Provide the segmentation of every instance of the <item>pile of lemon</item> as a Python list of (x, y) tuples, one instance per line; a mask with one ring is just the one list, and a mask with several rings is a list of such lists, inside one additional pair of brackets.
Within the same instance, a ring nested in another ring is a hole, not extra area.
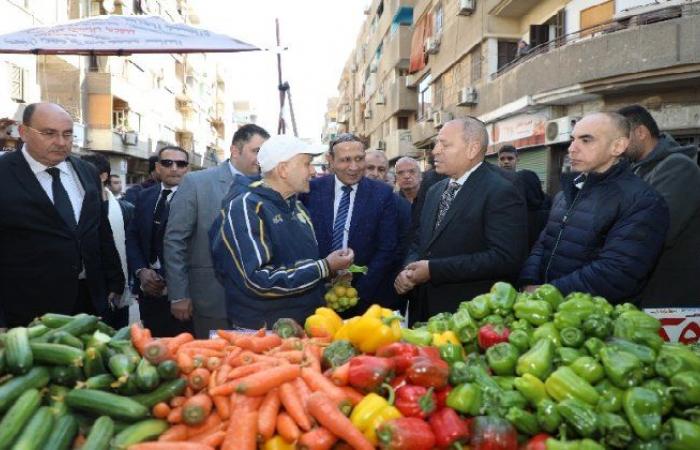
[(333, 285), (326, 293), (324, 297), (328, 307), (336, 311), (341, 312), (346, 310), (356, 305), (359, 299), (357, 290), (348, 283), (346, 282), (341, 282)]

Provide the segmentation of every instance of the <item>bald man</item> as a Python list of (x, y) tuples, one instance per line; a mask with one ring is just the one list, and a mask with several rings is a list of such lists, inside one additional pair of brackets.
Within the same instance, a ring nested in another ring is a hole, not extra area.
[(408, 201), (413, 204), (418, 194), (422, 177), (418, 161), (410, 157), (402, 157), (395, 163), (395, 169), (399, 190), (399, 194)]
[(621, 158), (629, 144), (630, 125), (626, 118), (616, 113), (596, 113), (586, 116), (575, 125), (569, 150), (572, 172), (563, 174), (561, 183), (563, 191), (555, 197), (547, 225), (534, 247), (521, 273), (521, 282), (529, 291), (541, 283), (552, 283), (565, 295), (571, 292), (580, 291), (602, 296), (615, 303), (637, 299), (655, 265), (663, 245), (669, 224), (669, 214), (664, 199), (632, 172), (627, 162)]
[(388, 177), (389, 163), (387, 158), (383, 151), (377, 150), (367, 150), (365, 153), (365, 176), (368, 178), (387, 183), (388, 181)]

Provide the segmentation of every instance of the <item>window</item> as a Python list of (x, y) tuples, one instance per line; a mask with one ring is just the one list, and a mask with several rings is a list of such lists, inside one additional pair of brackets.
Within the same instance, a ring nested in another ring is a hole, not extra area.
[(19, 102), (24, 102), (25, 93), (24, 90), (24, 78), (25, 76), (24, 71), (21, 67), (14, 64), (8, 63), (8, 72), (10, 88), (10, 96), (14, 101)]
[(434, 13), (434, 35), (438, 36), (441, 35), (443, 27), (444, 9), (442, 3), (439, 3), (436, 7)]
[(126, 130), (126, 124), (127, 110), (114, 110), (112, 114), (112, 127), (118, 130), (122, 129)]
[(432, 79), (431, 75), (427, 74), (419, 83), (418, 88), (418, 119), (422, 120), (426, 119), (431, 112), (432, 102), (432, 84), (431, 86)]
[(498, 41), (498, 64), (497, 68), (499, 70), (506, 65), (515, 59), (516, 54), (517, 50), (517, 42)]
[(480, 44), (471, 52), (470, 63), (471, 61), (471, 82), (473, 83), (481, 79), (482, 68), (481, 65), (482, 54)]
[(397, 129), (401, 130), (405, 130), (409, 128), (409, 121), (408, 117), (404, 116), (399, 116), (398, 119), (397, 125)]
[(437, 109), (441, 108), (443, 104), (443, 78), (437, 78), (433, 84), (433, 94), (432, 98), (434, 107)]

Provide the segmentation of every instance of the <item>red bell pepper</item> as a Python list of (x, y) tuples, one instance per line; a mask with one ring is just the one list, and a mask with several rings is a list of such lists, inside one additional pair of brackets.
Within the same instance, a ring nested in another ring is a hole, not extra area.
[(396, 374), (403, 374), (410, 366), (413, 359), (419, 354), (418, 347), (412, 344), (403, 342), (394, 342), (396, 343), (389, 344), (379, 348), (374, 354), (378, 357), (383, 357), (391, 359), (394, 363)]
[(431, 450), (435, 445), (435, 436), (429, 424), (421, 419), (413, 417), (403, 417), (384, 422), (377, 430), (377, 435), (379, 442), (380, 448), (384, 450)]
[(444, 408), (446, 405), (446, 401), (447, 397), (453, 388), (449, 385), (448, 385), (442, 389), (438, 390), (435, 392), (437, 401), (437, 405), (438, 409)]
[(434, 413), (429, 419), (429, 423), (435, 435), (436, 446), (442, 448), (446, 448), (469, 439), (469, 428), (462, 418), (451, 408), (443, 408)]
[(508, 328), (503, 326), (490, 324), (486, 324), (479, 329), (478, 334), (478, 343), (481, 348), (485, 350), (494, 345), (503, 342), (508, 342), (510, 332)]
[(389, 384), (395, 390), (399, 389), (399, 388), (408, 384), (407, 382), (407, 378), (405, 374), (394, 377)]
[(395, 407), (406, 417), (412, 417), (425, 418), (434, 412), (436, 408), (437, 398), (432, 388), (426, 388), (422, 386), (405, 385), (396, 390)]
[(470, 431), (470, 450), (517, 450), (518, 446), (517, 439), (517, 432), (513, 426), (506, 420), (499, 417), (491, 416), (477, 416), (472, 419)]
[(431, 360), (438, 361), (442, 361), (438, 348), (430, 346), (431, 347), (420, 346), (418, 349), (418, 357), (425, 357)]
[(534, 436), (530, 439), (522, 450), (547, 450), (546, 442), (551, 436), (545, 433), (541, 433)]
[(414, 385), (426, 387), (432, 387), (436, 389), (440, 389), (446, 386), (448, 382), (449, 371), (449, 367), (447, 363), (441, 359), (435, 360), (420, 356), (415, 358), (406, 373), (409, 381)]
[(364, 392), (371, 392), (377, 390), (392, 377), (394, 368), (393, 363), (390, 359), (371, 356), (362, 355), (351, 358), (348, 375), (348, 383), (352, 386)]

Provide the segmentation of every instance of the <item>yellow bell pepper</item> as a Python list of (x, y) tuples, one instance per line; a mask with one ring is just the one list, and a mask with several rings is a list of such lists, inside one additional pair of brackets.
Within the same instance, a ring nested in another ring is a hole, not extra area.
[(305, 322), (305, 330), (307, 334), (312, 337), (333, 337), (343, 324), (342, 320), (335, 311), (326, 307), (320, 307), (315, 310), (315, 313), (307, 318)]
[(295, 450), (295, 444), (287, 441), (279, 435), (276, 435), (268, 440), (264, 443), (263, 450)]
[(432, 346), (439, 347), (446, 344), (450, 343), (462, 346), (461, 343), (456, 335), (453, 331), (446, 331), (441, 333), (433, 333)]
[(351, 414), (350, 419), (354, 426), (363, 433), (372, 444), (376, 446), (378, 442), (376, 434), (376, 429), (384, 422), (391, 419), (402, 417), (401, 413), (392, 404), (393, 391), (390, 400), (385, 399), (377, 394), (371, 393), (366, 396), (356, 405)]
[(335, 334), (333, 340), (349, 340), (349, 334), (355, 323), (361, 319), (361, 316), (355, 316), (345, 321), (345, 322)]
[(400, 340), (401, 336), (400, 317), (394, 315), (392, 311), (386, 308), (383, 308), (378, 305), (372, 305), (363, 315), (352, 319), (344, 326), (336, 336), (338, 340), (338, 334), (344, 339), (348, 340), (363, 353), (373, 353), (380, 347)]

